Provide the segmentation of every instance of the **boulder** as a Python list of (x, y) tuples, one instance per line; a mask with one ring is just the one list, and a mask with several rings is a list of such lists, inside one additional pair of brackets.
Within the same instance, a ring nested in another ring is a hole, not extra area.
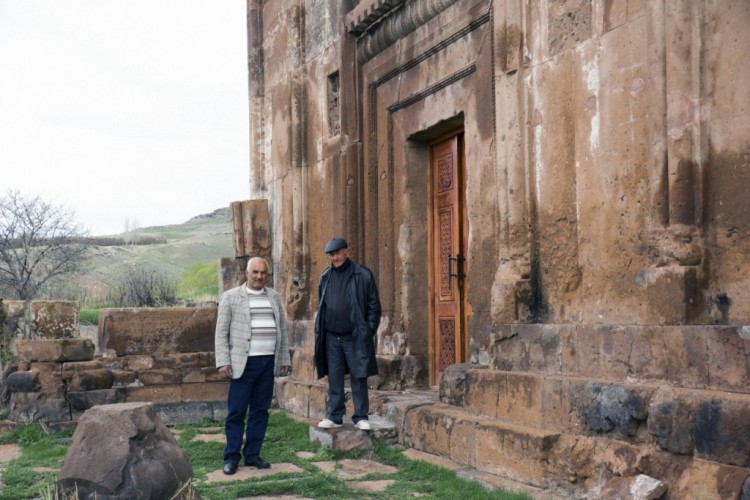
[(86, 411), (80, 419), (56, 483), (56, 491), (61, 498), (75, 497), (81, 499), (105, 498), (110, 500), (143, 499), (193, 499), (200, 498), (192, 486), (192, 468), (184, 451), (180, 448), (169, 430), (158, 418), (152, 403), (123, 403), (96, 406)]

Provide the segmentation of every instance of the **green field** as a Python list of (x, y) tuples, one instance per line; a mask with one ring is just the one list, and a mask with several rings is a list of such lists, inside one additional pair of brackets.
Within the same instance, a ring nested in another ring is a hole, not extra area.
[(49, 287), (44, 298), (70, 300), (78, 300), (83, 308), (95, 308), (110, 305), (111, 294), (133, 266), (162, 274), (176, 285), (181, 300), (219, 300), (216, 295), (218, 287), (206, 287), (206, 279), (209, 285), (218, 284), (218, 267), (220, 258), (233, 256), (232, 243), (232, 228), (228, 207), (208, 214), (197, 216), (182, 224), (148, 227), (113, 236), (127, 242), (155, 239), (164, 243), (142, 245), (136, 244), (125, 244), (113, 246), (93, 246), (82, 269), (79, 273)]

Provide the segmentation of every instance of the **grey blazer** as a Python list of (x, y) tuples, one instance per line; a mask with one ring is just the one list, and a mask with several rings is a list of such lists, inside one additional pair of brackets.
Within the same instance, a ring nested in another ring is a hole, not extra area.
[[(239, 378), (244, 371), (248, 359), (246, 347), (251, 336), (250, 325), (249, 298), (245, 283), (239, 286), (231, 289), (223, 293), (219, 304), (215, 334), (215, 349), (216, 367), (231, 365), (234, 379)], [(286, 316), (280, 295), (273, 288), (265, 287), (265, 291), (270, 299), (276, 322), (275, 375), (279, 374), (280, 366), (291, 366)]]

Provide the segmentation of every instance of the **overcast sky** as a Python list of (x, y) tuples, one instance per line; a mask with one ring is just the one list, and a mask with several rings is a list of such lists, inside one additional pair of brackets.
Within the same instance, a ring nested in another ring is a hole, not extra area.
[(178, 223), (246, 198), (249, 192), (246, 0), (0, 0), (0, 196), (10, 189), (73, 209), (77, 221), (95, 235), (122, 233), (127, 222), (143, 227)]

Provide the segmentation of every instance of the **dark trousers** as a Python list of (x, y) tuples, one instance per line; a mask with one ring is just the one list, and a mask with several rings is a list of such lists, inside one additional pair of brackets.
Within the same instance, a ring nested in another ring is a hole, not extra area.
[[(244, 371), (241, 377), (230, 381), (228, 396), (228, 413), (225, 421), (226, 445), (224, 452), (224, 461), (238, 464), (241, 456), (240, 449), (242, 445), (243, 433), (245, 433), (245, 444), (241, 454), (246, 461), (258, 456), (264, 439), (269, 418), (268, 411), (272, 402), (274, 382), (274, 355), (249, 357)], [(245, 419), (247, 415), (247, 424), (245, 429)]]
[[(342, 423), (345, 412), (345, 397), (344, 390), (345, 368), (352, 365), (354, 358), (353, 337), (350, 335), (338, 336), (334, 333), (326, 332), (326, 350), (328, 369), (328, 395), (327, 418), (337, 423)], [(352, 421), (356, 424), (359, 420), (368, 419), (369, 409), (369, 399), (367, 381), (367, 377), (359, 378), (351, 376), (350, 381), (354, 410)]]

